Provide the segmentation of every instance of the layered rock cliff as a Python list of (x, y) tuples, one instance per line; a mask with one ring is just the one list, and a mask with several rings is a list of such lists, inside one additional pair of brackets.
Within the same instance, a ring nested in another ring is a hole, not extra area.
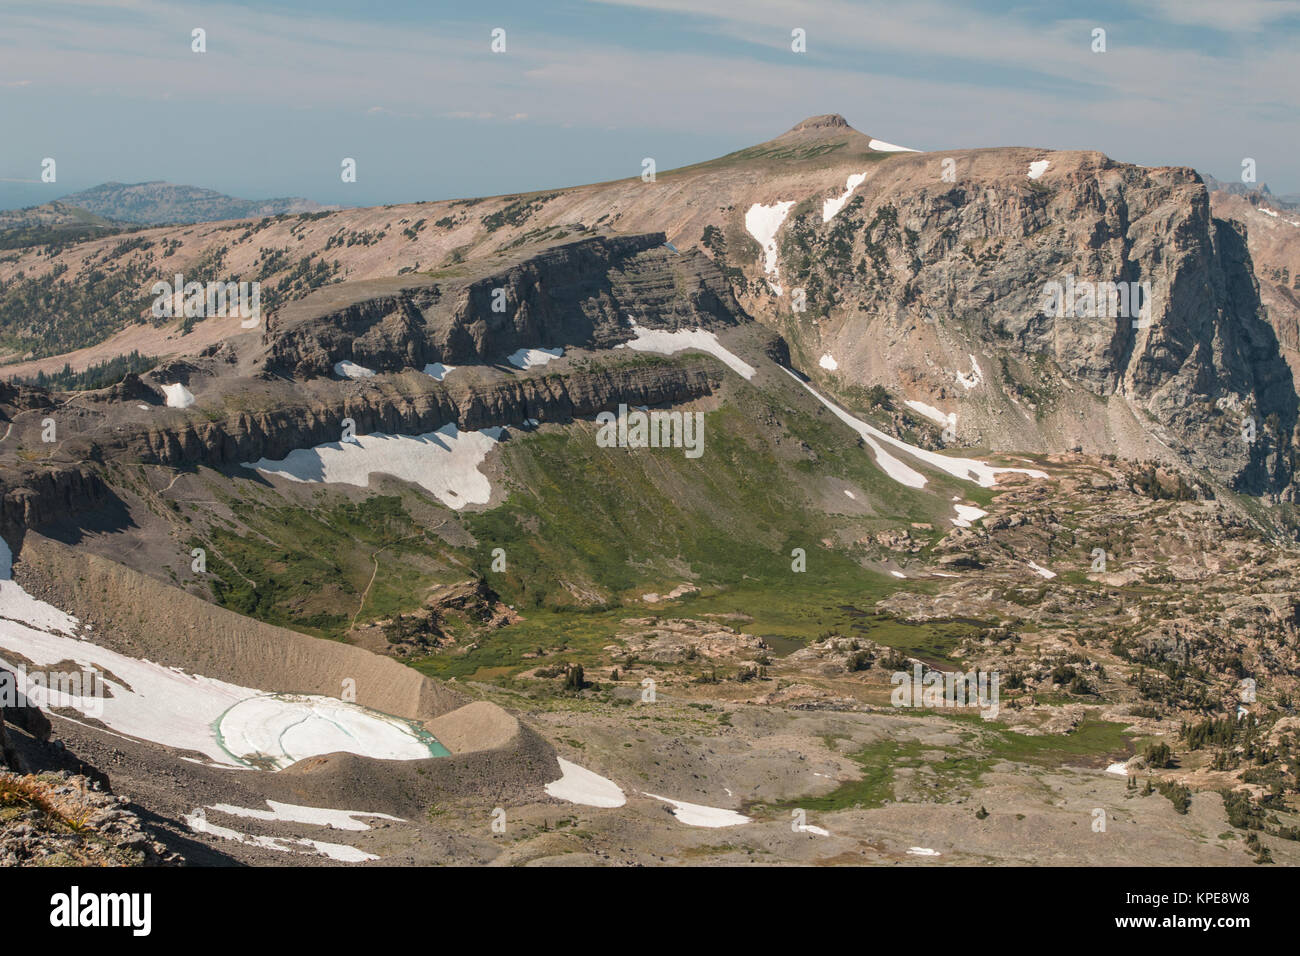
[(463, 278), (397, 280), (363, 283), (327, 290), (287, 308), (267, 334), (266, 367), (273, 372), (301, 377), (328, 375), (336, 362), (347, 360), (376, 371), (395, 371), (440, 362), (451, 365), (498, 364), (518, 349), (566, 346), (605, 349), (628, 339), (628, 319), (667, 329), (728, 326), (746, 318), (717, 266), (697, 249), (683, 255), (665, 248), (663, 233), (626, 236), (597, 236), (557, 245), (510, 261), (483, 264)]
[[(959, 430), (969, 442), (1035, 451), (1079, 444), (1088, 450), (1146, 457), (1149, 450), (1116, 424), (1119, 413), (1229, 486), (1256, 493), (1283, 489), (1292, 481), (1291, 442), (1297, 419), (1296, 390), (1272, 329), (1264, 320), (1243, 230), (1211, 216), (1207, 191), (1194, 171), (1182, 168), (1147, 169), (1116, 163), (1097, 153), (990, 150), (954, 153), (954, 182), (944, 182), (939, 156), (909, 155), (876, 168), (840, 212), (824, 222), (822, 197), (795, 205), (778, 234), (784, 296), (760, 295), (752, 307), (784, 329), (810, 370), (842, 385), (898, 384), (905, 395), (959, 416)], [(1102, 299), (1059, 314), (1052, 307), (1049, 283), (1082, 289), (1088, 284), (1116, 283), (1150, 300), (1146, 311)], [(820, 356), (828, 356), (832, 375), (815, 371)], [(1254, 420), (1254, 439), (1242, 438), (1245, 420)], [(799, 289), (806, 296), (807, 312), (793, 307)], [(1033, 179), (1031, 164), (1046, 163)]]

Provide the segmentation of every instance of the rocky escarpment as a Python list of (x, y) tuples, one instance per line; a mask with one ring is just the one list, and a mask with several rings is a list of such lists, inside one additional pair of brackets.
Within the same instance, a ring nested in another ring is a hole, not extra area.
[(99, 472), (90, 464), (59, 464), (0, 469), (0, 534), (11, 546), (16, 544), (25, 529), (50, 525), (75, 514), (93, 509), (115, 500), (115, 496), (104, 482)]
[[(764, 317), (779, 324), (813, 370), (821, 354), (833, 355), (841, 384), (885, 384), (946, 411), (955, 409), (969, 440), (1029, 451), (1092, 443), (1096, 452), (1135, 453), (1107, 420), (1107, 406), (1126, 405), (1130, 420), (1226, 484), (1255, 493), (1283, 489), (1291, 480), (1291, 445), (1297, 419), (1297, 393), (1273, 332), (1264, 320), (1243, 233), (1211, 215), (1206, 189), (1192, 169), (1148, 169), (1116, 163), (1098, 153), (1057, 153), (1021, 149), (955, 152), (948, 182), (939, 157), (909, 154), (877, 167), (840, 212), (824, 223), (821, 195), (792, 208), (779, 234), (781, 284), (807, 294), (807, 312), (791, 309), (792, 294), (758, 296)], [(1057, 314), (1048, 306), (1051, 283), (1137, 283), (1150, 291), (1149, 315), (1084, 301), (1075, 314)], [(1245, 419), (1255, 421), (1255, 439), (1242, 440)], [(1037, 178), (1028, 177), (1031, 162), (1048, 164)]]
[(1267, 189), (1248, 189), (1242, 184), (1221, 183), (1206, 176), (1213, 214), (1218, 218), (1238, 222), (1245, 231), (1252, 262), (1267, 320), (1274, 330), (1294, 377), (1300, 380), (1300, 205), (1285, 202), (1272, 195)]
[(669, 329), (731, 325), (747, 319), (718, 268), (700, 252), (677, 253), (665, 247), (663, 233), (628, 236), (598, 236), (554, 246), (514, 261), (478, 266), (476, 274), (464, 279), (411, 279), (361, 283), (323, 290), (288, 308), (266, 333), (266, 367), (274, 373), (305, 377), (328, 375), (338, 361), (348, 360), (379, 372), (423, 367), (427, 364), (497, 364), (517, 349), (564, 346), (604, 349), (628, 339), (628, 320)]
[(360, 391), (330, 393), (316, 402), (302, 402), (301, 393), (286, 392), (260, 412), (243, 412), (215, 420), (209, 411), (194, 411), (183, 422), (165, 426), (127, 425), (67, 444), (63, 453), (97, 459), (127, 460), (176, 467), (200, 465), (219, 467), (265, 458), (280, 459), (294, 449), (339, 440), (342, 421), (351, 418), (358, 433), (421, 434), (453, 422), (462, 430), (521, 423), (528, 419), (560, 422), (593, 415), (622, 403), (644, 405), (679, 404), (714, 393), (724, 374), (713, 362), (697, 361), (680, 364), (663, 362), (555, 376), (512, 379), (486, 387), (445, 388), (425, 376), (410, 375), (398, 381), (380, 381)]

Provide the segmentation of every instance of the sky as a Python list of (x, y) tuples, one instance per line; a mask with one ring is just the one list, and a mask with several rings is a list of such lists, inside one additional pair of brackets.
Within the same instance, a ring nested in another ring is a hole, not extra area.
[[(1116, 159), (1146, 165), (1187, 165), (1225, 180), (1240, 180), (1243, 159), (1254, 159), (1257, 179), (1279, 193), (1300, 193), (1300, 0), (1125, 0), (1121, 2), (898, 0), (542, 0), (450, 2), (439, 0), (261, 0), (251, 3), (192, 0), (0, 0), (0, 208), (31, 205), (106, 181), (164, 180), (202, 186), (244, 198), (299, 196), (339, 205), (368, 205), (528, 191), (639, 175), (646, 156), (661, 170), (714, 157), (776, 136), (807, 116), (835, 112), (872, 137), (924, 150), (1016, 145), (1101, 151)], [(356, 159), (356, 183), (341, 182), (342, 159)], [(41, 163), (54, 158), (57, 181), (41, 183)], [(192, 52), (192, 30), (206, 31), (206, 53)], [(505, 52), (492, 52), (492, 32), (504, 29)], [(791, 49), (794, 29), (805, 31), (806, 52)], [(1105, 52), (1093, 52), (1098, 29), (1105, 31)]]

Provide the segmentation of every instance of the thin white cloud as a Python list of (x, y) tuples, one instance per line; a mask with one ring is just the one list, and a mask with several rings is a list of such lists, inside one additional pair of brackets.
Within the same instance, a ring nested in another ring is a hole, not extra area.
[(1300, 18), (1300, 3), (1295, 0), (1232, 0), (1226, 3), (1221, 0), (1140, 0), (1140, 5), (1156, 16), (1170, 23), (1205, 27), (1227, 33), (1257, 33), (1276, 23)]
[[(657, 131), (725, 133), (754, 141), (771, 137), (806, 115), (837, 110), (870, 135), (929, 149), (1016, 144), (1100, 148), (1120, 158), (1194, 162), (1211, 147), (1224, 157), (1261, 154), (1295, 165), (1294, 105), (1300, 90), (1289, 31), (1262, 37), (1244, 54), (1220, 47), (1198, 50), (1162, 46), (1155, 30), (1093, 22), (1084, 16), (1054, 21), (981, 11), (951, 0), (790, 3), (786, 0), (716, 0), (703, 15), (697, 0), (590, 0), (681, 17), (682, 29), (737, 40), (712, 53), (695, 44), (678, 51), (643, 49), (634, 28), (621, 43), (586, 39), (578, 33), (511, 35), (510, 54), (490, 54), (485, 30), (461, 26), (455, 31), (343, 17), (290, 15), (214, 2), (180, 9), (154, 0), (52, 0), (6, 14), (6, 71), (48, 90), (193, 103), (200, 114), (207, 102), (270, 104), (285, 109), (340, 107), (398, 117), (520, 120), (561, 127), (641, 129), (650, 151)], [(1246, 0), (1228, 6), (1223, 29), (1241, 32), (1280, 22), (1300, 8), (1300, 0)], [(1215, 18), (1209, 0), (1142, 0), (1149, 15), (1167, 23), (1201, 23)], [(197, 24), (208, 30), (208, 54), (191, 54), (188, 31)], [(1091, 53), (1091, 29), (1108, 25), (1111, 52)], [(808, 31), (808, 54), (789, 52), (790, 30), (797, 25)]]

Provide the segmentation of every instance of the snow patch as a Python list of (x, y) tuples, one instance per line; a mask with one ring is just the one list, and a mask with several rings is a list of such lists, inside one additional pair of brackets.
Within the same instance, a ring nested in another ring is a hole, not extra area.
[(955, 413), (946, 414), (931, 405), (915, 400), (905, 400), (904, 404), (931, 420), (940, 425), (955, 425), (956, 421)]
[(302, 847), (309, 851), (339, 862), (358, 863), (381, 859), (376, 855), (367, 853), (349, 845), (325, 842), (302, 838), (283, 838), (260, 835), (250, 835), (208, 822), (204, 813), (197, 811), (182, 817), (192, 832), (205, 834), (227, 840), (281, 852), (305, 852), (294, 848)]
[(982, 372), (974, 355), (969, 355), (972, 370), (969, 375), (959, 372), (955, 373), (958, 382), (965, 388), (969, 390), (983, 383), (983, 377)]
[(455, 371), (457, 367), (448, 366), (436, 361), (435, 363), (427, 364), (424, 369), (424, 374), (428, 375), (439, 382), (443, 381), (450, 372)]
[(334, 364), (333, 369), (335, 374), (341, 377), (351, 379), (360, 379), (374, 377), (376, 373), (373, 370), (347, 360), (344, 360)]
[(166, 407), (185, 408), (194, 404), (196, 398), (181, 382), (169, 385), (163, 385), (162, 389), (166, 399)]
[(908, 855), (931, 857), (937, 857), (941, 855), (938, 851), (929, 848), (921, 847), (911, 847), (906, 851)]
[(1258, 211), (1286, 223), (1296, 227), (1300, 227), (1300, 221), (1288, 219), (1282, 216), (1276, 211), (1261, 206), (1257, 207)]
[(953, 525), (960, 527), (971, 527), (973, 522), (987, 516), (987, 512), (976, 507), (964, 505), (956, 505), (955, 510), (958, 517), (951, 519)]
[(1045, 568), (1032, 561), (1028, 561), (1028, 566), (1037, 573), (1037, 574), (1046, 579), (1051, 579), (1055, 577), (1056, 573)]
[(838, 364), (834, 358), (829, 354), (823, 354), (818, 362), (820, 367), (829, 371), (834, 371), (838, 369)]
[(563, 356), (565, 350), (561, 347), (550, 349), (545, 348), (529, 349), (519, 349), (507, 357), (507, 361), (518, 368), (525, 369), (543, 366), (556, 358)]
[(282, 803), (267, 799), (266, 803), (270, 810), (261, 810), (224, 804), (215, 804), (206, 808), (230, 815), (259, 820), (309, 824), (350, 831), (362, 831), (370, 829), (369, 825), (358, 818), (362, 817), (380, 819), (397, 822), (406, 822), (401, 818), (378, 812), (347, 811), (325, 808), (318, 808)]
[(701, 329), (670, 331), (644, 328), (629, 317), (628, 321), (634, 331), (634, 338), (614, 347), (671, 355), (687, 349), (694, 349), (713, 355), (745, 379), (752, 379), (756, 370), (720, 344), (714, 332)]
[(546, 785), (545, 790), (548, 795), (569, 802), (589, 806), (605, 808), (617, 808), (626, 804), (626, 798), (621, 788), (612, 781), (562, 758), (557, 758), (562, 772), (561, 778)]
[(1125, 776), (1129, 775), (1128, 774), (1127, 762), (1116, 762), (1107, 766), (1105, 772), (1107, 773)]
[(1047, 170), (1050, 165), (1050, 160), (1039, 160), (1030, 163), (1027, 175), (1031, 180), (1037, 180)]
[(453, 510), (459, 510), (469, 504), (486, 504), (491, 496), (491, 481), (477, 469), (504, 432), (499, 428), (461, 432), (453, 422), (435, 431), (415, 436), (390, 435), (374, 433), (343, 442), (328, 443), (305, 449), (295, 449), (285, 459), (242, 463), (245, 467), (299, 482), (343, 483), (365, 487), (374, 473), (388, 474), (421, 486)]
[(903, 579), (907, 578), (905, 574), (896, 570), (891, 570), (890, 573), (893, 576), (897, 578)]
[(851, 175), (847, 179), (845, 192), (838, 197), (825, 200), (823, 206), (823, 222), (829, 222), (848, 202), (856, 188), (865, 180), (867, 173), (863, 172)]
[(69, 636), (75, 634), (80, 622), (74, 617), (47, 603), (34, 598), (12, 579), (12, 551), (4, 539), (0, 537), (0, 620), (8, 620), (42, 632), (59, 632)]
[(892, 144), (875, 139), (870, 139), (869, 146), (872, 150), (890, 152), (919, 152), (919, 150)]
[(784, 201), (770, 205), (756, 204), (752, 205), (745, 215), (745, 225), (747, 230), (755, 239), (763, 250), (764, 256), (764, 271), (770, 275), (769, 284), (776, 295), (782, 295), (782, 288), (775, 280), (779, 277), (778, 254), (776, 239), (777, 232), (795, 201)]
[(1047, 473), (1033, 469), (998, 467), (973, 459), (947, 456), (913, 446), (884, 433), (846, 412), (824, 397), (790, 370), (782, 369), (798, 382), (842, 421), (859, 434), (874, 453), (876, 464), (896, 481), (909, 487), (922, 488), (926, 483), (925, 477), (886, 451), (883, 445), (889, 445), (912, 456), (930, 466), (961, 480), (971, 481), (982, 487), (990, 487), (996, 483), (998, 475), (1004, 473), (1019, 473), (1034, 478), (1047, 478)]
[(720, 828), (745, 824), (750, 822), (750, 818), (734, 811), (694, 804), (648, 793), (643, 795), (668, 804), (673, 807), (672, 813), (678, 820), (687, 825), (708, 828)]

